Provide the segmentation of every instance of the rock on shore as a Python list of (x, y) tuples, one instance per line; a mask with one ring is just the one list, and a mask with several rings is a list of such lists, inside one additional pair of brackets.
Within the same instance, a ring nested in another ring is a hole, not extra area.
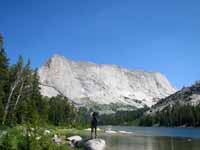
[(82, 137), (81, 137), (77, 135), (69, 137), (68, 136), (67, 140), (70, 141), (70, 145), (73, 147), (82, 147), (86, 150), (105, 150), (106, 146), (106, 144), (105, 140), (101, 139), (97, 138), (99, 139), (97, 139), (83, 140)]
[(106, 144), (105, 140), (101, 139), (90, 139), (92, 140), (87, 140), (89, 141), (85, 142), (84, 146), (86, 150), (105, 150)]

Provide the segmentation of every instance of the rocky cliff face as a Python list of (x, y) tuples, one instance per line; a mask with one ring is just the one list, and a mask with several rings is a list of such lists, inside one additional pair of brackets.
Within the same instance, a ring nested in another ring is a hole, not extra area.
[(151, 106), (156, 103), (159, 99), (163, 98), (175, 92), (176, 90), (163, 75), (158, 72), (131, 71), (130, 70), (113, 65), (99, 65), (94, 63), (86, 62), (77, 62), (70, 60), (58, 55), (55, 55), (47, 61), (38, 71), (40, 77), (41, 87), (41, 93), (45, 96), (51, 97), (56, 95), (61, 94), (69, 98), (73, 102), (77, 105), (85, 105), (96, 104), (101, 105), (114, 104), (121, 105), (132, 106), (136, 108), (140, 108), (146, 106)]

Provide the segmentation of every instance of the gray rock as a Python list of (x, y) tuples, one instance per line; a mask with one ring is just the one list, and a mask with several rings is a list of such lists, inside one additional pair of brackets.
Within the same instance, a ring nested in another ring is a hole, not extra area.
[(78, 106), (86, 106), (94, 103), (99, 105), (104, 104), (108, 105), (111, 104), (118, 104), (134, 106), (134, 108), (141, 108), (145, 106), (151, 106), (156, 103), (159, 99), (163, 98), (175, 92), (176, 90), (170, 83), (165, 76), (158, 72), (133, 71), (114, 65), (99, 65), (94, 63), (86, 62), (77, 62), (70, 60), (58, 55), (56, 55), (51, 58), (41, 67), (39, 69), (38, 73), (40, 78), (41, 86), (41, 93), (45, 96), (51, 97), (60, 94), (65, 96), (69, 98), (72, 102)]
[(101, 139), (93, 139), (86, 141), (84, 144), (85, 149), (88, 150), (105, 150), (106, 146), (106, 144), (105, 140)]
[(81, 137), (77, 135), (69, 137), (68, 136), (67, 140), (70, 141), (70, 146), (73, 147), (80, 147), (81, 146), (83, 141), (82, 137)]
[(66, 138), (70, 141), (82, 141), (82, 137), (81, 137), (77, 135), (73, 136)]
[(53, 138), (52, 139), (52, 140), (54, 143), (59, 145), (60, 143), (61, 145), (62, 140), (59, 136), (55, 134)]

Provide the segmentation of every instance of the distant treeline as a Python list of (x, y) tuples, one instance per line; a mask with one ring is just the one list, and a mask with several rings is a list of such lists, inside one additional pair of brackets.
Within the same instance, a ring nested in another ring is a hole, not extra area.
[(111, 114), (103, 114), (99, 116), (99, 124), (102, 125), (138, 125), (140, 120), (141, 117), (142, 119), (144, 112), (145, 112), (149, 109), (145, 107), (145, 108), (140, 109), (131, 111), (119, 111), (115, 113)]
[(175, 105), (166, 107), (166, 108), (161, 111), (154, 114), (148, 115), (143, 116), (139, 124), (141, 126), (158, 126), (175, 127), (181, 127), (179, 126), (186, 127), (200, 127), (200, 104), (195, 106), (189, 105), (190, 104), (185, 105), (177, 103)]

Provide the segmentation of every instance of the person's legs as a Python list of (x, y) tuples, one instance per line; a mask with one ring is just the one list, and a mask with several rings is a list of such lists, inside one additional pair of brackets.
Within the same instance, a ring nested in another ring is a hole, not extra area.
[(93, 126), (91, 126), (91, 139), (93, 139)]
[(95, 126), (95, 138), (97, 138), (97, 126)]

